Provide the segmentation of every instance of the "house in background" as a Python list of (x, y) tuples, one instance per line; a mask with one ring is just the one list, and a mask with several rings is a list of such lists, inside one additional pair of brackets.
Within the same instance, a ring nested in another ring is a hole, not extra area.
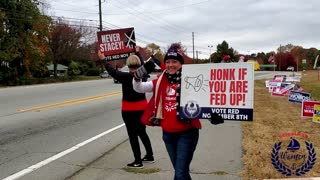
[[(57, 64), (57, 76), (64, 76), (64, 74), (66, 74), (68, 70), (68, 67), (61, 64)], [(51, 65), (47, 65), (48, 71), (50, 72), (50, 76), (54, 75), (54, 64), (49, 64)]]

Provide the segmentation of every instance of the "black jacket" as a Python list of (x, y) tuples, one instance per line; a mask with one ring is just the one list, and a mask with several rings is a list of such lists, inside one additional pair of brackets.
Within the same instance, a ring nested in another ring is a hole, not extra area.
[(135, 102), (140, 101), (146, 99), (145, 93), (138, 93), (135, 91), (134, 91), (132, 83), (133, 78), (133, 74), (129, 72), (123, 72), (119, 71), (114, 68), (108, 63), (106, 63), (105, 67), (108, 72), (110, 76), (119, 81), (122, 85), (122, 95), (123, 95), (122, 99), (125, 101), (131, 102)]
[[(129, 102), (136, 102), (147, 99), (146, 98), (145, 93), (138, 93), (135, 91), (134, 91), (132, 83), (133, 78), (134, 78), (132, 73), (128, 72), (123, 72), (119, 71), (114, 68), (106, 61), (105, 67), (111, 77), (112, 77), (118, 81), (122, 84), (122, 96), (123, 94), (122, 100)], [(140, 58), (141, 64), (141, 66), (144, 62), (141, 57), (139, 52), (138, 54), (137, 51), (135, 54)], [(144, 81), (148, 80), (146, 78), (142, 80)]]

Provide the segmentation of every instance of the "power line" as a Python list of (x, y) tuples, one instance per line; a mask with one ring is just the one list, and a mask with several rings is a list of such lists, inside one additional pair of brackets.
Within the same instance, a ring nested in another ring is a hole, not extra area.
[[(156, 39), (158, 38), (153, 38), (147, 37), (147, 39), (151, 39), (155, 40), (159, 42), (167, 43), (167, 44), (170, 42), (166, 42), (162, 40)], [(85, 21), (94, 22), (92, 21), (98, 22), (95, 20), (81, 19), (81, 20)], [(194, 4), (198, 4), (203, 3), (208, 1), (202, 1), (197, 3), (192, 3)], [(189, 5), (181, 5), (183, 6), (174, 7), (176, 8), (188, 6)], [(96, 28), (96, 25), (92, 26), (93, 25), (89, 26), (86, 25), (86, 27), (92, 27)], [(77, 18), (72, 18), (64, 17), (62, 18), (69, 19), (75, 19)], [(177, 30), (179, 29), (174, 27), (176, 26), (171, 25), (172, 28), (173, 27)], [(154, 21), (151, 21), (154, 23), (158, 25), (159, 24)], [(164, 36), (162, 34), (156, 33), (160, 36)], [(167, 28), (163, 27), (167, 30), (172, 32), (172, 30), (170, 30), (166, 29)], [(198, 38), (201, 36), (197, 36), (197, 39), (201, 39), (202, 38)], [(129, 12), (130, 14), (134, 14), (133, 12)], [(141, 14), (141, 11), (137, 11), (140, 12), (137, 14)], [(179, 31), (179, 35), (180, 34), (183, 32)], [(76, 11), (81, 13), (83, 11)], [(131, 8), (131, 9), (135, 11), (135, 9)], [(93, 14), (98, 14), (96, 13), (90, 13)], [(141, 17), (137, 16), (138, 17), (141, 19), (142, 19)], [(141, 35), (141, 36), (145, 36), (146, 37), (145, 35)], [(120, 9), (124, 9), (122, 8), (120, 7)], [(76, 26), (78, 25), (74, 25), (72, 26)], [(139, 35), (141, 34), (135, 33)], [(170, 25), (171, 24), (167, 23), (168, 24)], [(153, 16), (152, 18), (154, 19)], [(64, 4), (66, 4), (65, 2)], [(2, 9), (4, 9), (3, 7)], [(54, 17), (53, 15), (52, 17)], [(21, 20), (20, 18), (19, 20)], [(144, 20), (143, 22), (145, 22)], [(205, 40), (207, 40), (206, 38)], [(184, 44), (186, 44), (185, 42)], [(203, 47), (202, 49), (204, 49)]]
[[(114, 4), (111, 4), (114, 6), (120, 9), (123, 9), (124, 10), (135, 17), (140, 20), (144, 23), (146, 22), (150, 22), (155, 24), (158, 25), (157, 23), (153, 23), (155, 22), (151, 20), (151, 21), (148, 19), (143, 18), (139, 16), (128, 11), (128, 10)], [(169, 29), (165, 27), (161, 27), (161, 26), (159, 27), (165, 30), (171, 32), (173, 32), (176, 33), (170, 29)]]
[[(176, 27), (161, 19), (161, 17), (154, 18), (154, 17), (149, 15), (148, 13), (147, 16), (151, 18), (151, 20), (155, 22), (161, 20), (162, 20), (162, 22), (166, 24), (177, 31), (178, 32), (181, 30), (176, 28)], [(139, 10), (135, 8), (130, 7), (128, 7), (134, 11), (139, 12), (140, 14), (141, 10), (140, 12)], [(118, 2), (122, 2), (119, 0), (118, 0)], [(130, 3), (128, 0), (127, 1)]]
[[(206, 1), (202, 1), (194, 3), (193, 3), (182, 5), (181, 5), (174, 7), (166, 9), (162, 9), (150, 11), (136, 12), (138, 13), (133, 12), (132, 14), (138, 14), (136, 15), (147, 14), (162, 14), (162, 12), (170, 11), (183, 8), (205, 3), (211, 1), (209, 0), (204, 0)], [(75, 12), (87, 14), (97, 14), (99, 13), (94, 13), (86, 11), (82, 11), (68, 10), (56, 8), (52, 8), (50, 9), (56, 10), (70, 12)], [(103, 15), (122, 16), (127, 14), (121, 13), (107, 13)], [(75, 6), (70, 4), (69, 4), (68, 6)], [(85, 8), (89, 10), (91, 9)], [(67, 3), (62, 3), (65, 4)]]
[[(183, 32), (183, 34), (188, 34), (190, 33), (190, 31), (186, 31), (186, 29), (185, 27), (181, 27), (177, 25), (174, 25), (165, 20), (158, 16), (159, 17), (154, 17), (149, 14), (146, 15), (151, 18), (151, 21), (152, 22), (155, 24), (159, 25), (163, 24), (167, 24), (166, 26), (162, 27), (160, 25), (160, 28), (163, 28), (171, 32), (178, 33), (180, 36)], [(135, 12), (142, 12), (136, 9), (138, 8), (136, 8), (128, 7), (131, 9)], [(116, 2), (120, 3), (119, 2), (123, 5), (126, 5), (123, 2), (119, 1)], [(202, 3), (205, 2), (209, 1), (208, 0), (206, 1), (202, 1)], [(147, 19), (147, 23), (148, 21), (149, 23), (150, 19)], [(131, 13), (129, 14), (133, 14), (133, 15), (135, 14)], [(185, 35), (184, 35), (185, 39), (186, 37)], [(187, 37), (188, 39), (189, 37), (189, 36)], [(127, 1), (130, 3), (128, 0)], [(138, 17), (137, 14), (136, 16)], [(119, 8), (121, 8), (120, 6)], [(173, 30), (175, 31), (172, 31)]]

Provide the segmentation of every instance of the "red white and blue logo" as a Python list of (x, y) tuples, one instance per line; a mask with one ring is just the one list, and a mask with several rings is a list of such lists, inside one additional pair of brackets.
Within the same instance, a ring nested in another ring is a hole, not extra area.
[(196, 101), (190, 100), (192, 101), (188, 101), (187, 104), (186, 103), (183, 109), (183, 114), (188, 118), (194, 118), (198, 117), (201, 111), (201, 108), (200, 108), (198, 103)]

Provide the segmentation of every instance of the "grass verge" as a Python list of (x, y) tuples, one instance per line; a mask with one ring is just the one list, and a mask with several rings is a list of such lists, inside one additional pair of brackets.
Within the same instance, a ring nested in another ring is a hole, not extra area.
[(160, 172), (160, 169), (158, 168), (144, 168), (140, 169), (128, 168), (124, 168), (122, 169), (128, 172), (138, 174), (138, 173), (143, 174), (148, 174)]
[[(277, 171), (273, 166), (271, 160), (271, 155), (274, 144), (285, 139), (277, 137), (281, 134), (291, 132), (298, 132), (310, 135), (308, 139), (302, 139), (305, 141), (300, 141), (302, 149), (304, 143), (301, 142), (307, 141), (313, 143), (317, 159), (316, 163), (311, 170), (301, 177), (316, 177), (320, 176), (320, 124), (311, 122), (311, 119), (301, 119), (301, 104), (290, 103), (287, 96), (283, 97), (279, 97), (271, 96), (265, 86), (264, 81), (255, 81), (254, 110), (254, 122), (243, 122), (242, 124), (243, 138), (242, 145), (244, 152), (243, 159), (244, 167), (241, 173), (242, 179), (257, 179), (280, 178), (285, 178), (286, 176)], [(308, 71), (302, 74), (301, 83), (299, 83), (303, 88), (305, 92), (311, 93), (313, 99), (320, 100), (320, 80), (318, 80), (318, 71)], [(285, 140), (283, 144), (288, 143), (289, 140)], [(295, 175), (290, 177), (296, 177)]]

